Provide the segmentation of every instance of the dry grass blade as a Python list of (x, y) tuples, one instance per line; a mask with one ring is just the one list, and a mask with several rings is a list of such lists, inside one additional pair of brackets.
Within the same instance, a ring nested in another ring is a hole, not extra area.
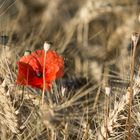
[(18, 129), (18, 121), (15, 108), (13, 107), (12, 103), (8, 98), (6, 95), (7, 95), (7, 92), (1, 92), (6, 90), (3, 89), (3, 86), (0, 86), (0, 121), (2, 125), (4, 125), (14, 133), (18, 133), (19, 132)]
[(135, 62), (136, 52), (137, 46), (139, 39), (139, 34), (137, 33), (133, 33), (132, 38), (133, 49), (132, 50), (132, 60), (131, 64), (130, 79), (130, 87), (129, 100), (129, 104), (128, 119), (128, 140), (131, 140), (131, 124), (132, 126), (131, 121), (131, 112), (132, 108), (133, 94), (133, 84), (134, 74)]

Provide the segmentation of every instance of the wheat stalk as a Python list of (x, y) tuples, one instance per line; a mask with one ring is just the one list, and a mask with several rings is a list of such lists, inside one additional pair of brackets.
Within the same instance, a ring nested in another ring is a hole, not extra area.
[(8, 99), (7, 95), (6, 97), (7, 93), (11, 91), (7, 91), (7, 92), (5, 91), (3, 86), (0, 86), (0, 119), (1, 123), (11, 130), (13, 133), (18, 133), (18, 121), (15, 108), (12, 106), (12, 102)]
[[(125, 124), (127, 120), (127, 117), (125, 112), (127, 112), (127, 110), (129, 103), (130, 88), (129, 87), (126, 91), (125, 95), (122, 96), (120, 101), (119, 102), (115, 102), (114, 107), (115, 108), (111, 111), (110, 111), (107, 124), (107, 130), (109, 135), (109, 139), (110, 137), (114, 137), (118, 134), (116, 133), (115, 132), (116, 128), (122, 126), (118, 123), (120, 122), (121, 124), (121, 120), (125, 120), (125, 121), (124, 125)], [(133, 100), (135, 96), (139, 94), (140, 90), (140, 77), (136, 77), (134, 80), (134, 84), (132, 88), (133, 90), (133, 95), (132, 100)], [(100, 130), (97, 133), (97, 139), (99, 140), (103, 140), (105, 138), (106, 134), (106, 127), (104, 123), (101, 126)], [(124, 130), (125, 132), (125, 127)], [(131, 129), (132, 131), (132, 128)]]

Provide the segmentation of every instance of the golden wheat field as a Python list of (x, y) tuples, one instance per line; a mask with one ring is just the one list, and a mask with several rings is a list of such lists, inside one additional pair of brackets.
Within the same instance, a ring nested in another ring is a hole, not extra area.
[(0, 0), (0, 140), (140, 140), (140, 61), (140, 0)]

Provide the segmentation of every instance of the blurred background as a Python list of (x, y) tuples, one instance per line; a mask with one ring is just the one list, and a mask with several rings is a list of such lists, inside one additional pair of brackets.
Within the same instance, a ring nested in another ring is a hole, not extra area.
[[(43, 45), (44, 41), (49, 41), (53, 42), (53, 48), (65, 56), (66, 66), (69, 67), (67, 71), (67, 75), (72, 73), (73, 74), (86, 76), (93, 76), (95, 80), (99, 81), (101, 78), (102, 68), (104, 64), (108, 65), (117, 64), (117, 67), (124, 70), (125, 65), (127, 62), (121, 57), (125, 56), (126, 57), (130, 42), (130, 37), (132, 33), (136, 31), (139, 32), (139, 28), (140, 24), (138, 20), (140, 0), (105, 0), (107, 1), (101, 0), (58, 0), (0, 0), (0, 31), (1, 35), (5, 35), (9, 36), (8, 44), (14, 48), (17, 48), (15, 52), (21, 55), (27, 49), (34, 50), (39, 48), (41, 49)], [(124, 65), (122, 69), (122, 64)]]

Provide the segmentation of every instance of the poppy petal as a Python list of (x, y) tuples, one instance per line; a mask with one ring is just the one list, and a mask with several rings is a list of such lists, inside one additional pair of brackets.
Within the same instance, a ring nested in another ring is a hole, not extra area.
[[(43, 75), (42, 77), (43, 72), (44, 62), (44, 57), (45, 51), (43, 50), (37, 50), (29, 55), (25, 56), (22, 57), (18, 63), (18, 70), (17, 83), (23, 85), (29, 85), (33, 87), (40, 88), (42, 89), (43, 87)], [(62, 77), (64, 74), (64, 62), (63, 57), (59, 56), (55, 51), (48, 51), (46, 54), (45, 75), (46, 85), (46, 89), (48, 89), (49, 90), (52, 86), (53, 81), (54, 81), (58, 78)]]
[(28, 64), (22, 62), (18, 62), (18, 70), (17, 83), (23, 85), (27, 85), (31, 83), (31, 81), (35, 75), (35, 73), (32, 67)]

